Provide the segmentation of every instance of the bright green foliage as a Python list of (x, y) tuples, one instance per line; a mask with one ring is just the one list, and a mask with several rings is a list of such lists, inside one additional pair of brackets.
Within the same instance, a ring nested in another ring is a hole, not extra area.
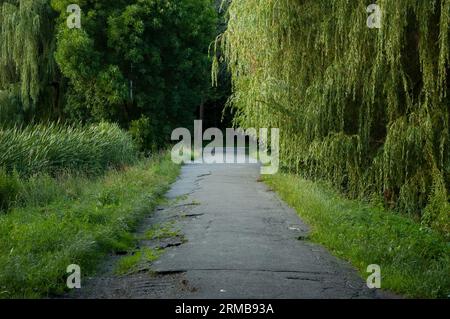
[(173, 226), (174, 222), (168, 222), (164, 224), (156, 224), (145, 233), (144, 239), (151, 240), (159, 240), (169, 238), (174, 238), (180, 235), (178, 230), (175, 230)]
[[(191, 125), (196, 109), (206, 94), (210, 84), (208, 49), (214, 38), (216, 25), (216, 12), (211, 0), (186, 0), (180, 1), (158, 0), (115, 1), (105, 0), (87, 0), (83, 1), (63, 0), (52, 0), (52, 7), (61, 13), (56, 58), (63, 75), (70, 80), (66, 111), (73, 117), (83, 120), (104, 120), (117, 121), (125, 126), (143, 116), (148, 118), (153, 141), (158, 146), (168, 139), (173, 128)], [(66, 6), (71, 3), (79, 3), (82, 10), (82, 29), (68, 29), (66, 25)]]
[(158, 129), (152, 124), (150, 119), (144, 115), (140, 119), (132, 121), (130, 125), (129, 131), (132, 136), (134, 140), (142, 151), (149, 151), (154, 150), (156, 146), (153, 138), (151, 138), (159, 133), (154, 131)]
[[(76, 122), (98, 122), (104, 120), (120, 123), (121, 127), (128, 128), (131, 122), (144, 117), (149, 119), (151, 136), (140, 137), (146, 144), (160, 146), (168, 139), (173, 128), (192, 125), (197, 107), (211, 97), (208, 49), (216, 34), (217, 14), (212, 0), (185, 0), (181, 1), (151, 0), (0, 0), (0, 125), (9, 127), (15, 124), (57, 120)], [(82, 8), (81, 29), (69, 29), (66, 22), (68, 16), (67, 7), (71, 4), (77, 4)]]
[(122, 258), (119, 260), (116, 266), (115, 273), (118, 275), (129, 275), (135, 272), (137, 272), (141, 269), (146, 267), (153, 262), (159, 258), (162, 253), (162, 250), (149, 248), (150, 247), (145, 247), (140, 250), (135, 252), (132, 254)]
[(237, 114), (236, 123), (244, 127), (281, 127), (281, 160), (285, 167), (310, 177), (327, 179), (351, 197), (382, 197), (388, 207), (400, 209), (449, 235), (450, 213), (448, 200), (450, 184), (445, 171), (450, 166), (449, 121), (450, 107), (449, 80), (450, 54), (450, 0), (378, 0), (383, 15), (381, 29), (368, 29), (366, 7), (374, 1), (352, 0), (233, 0), (229, 8), (229, 25), (221, 40), (232, 76), (234, 93), (230, 101)]
[(0, 122), (14, 120), (17, 115), (31, 119), (37, 112), (41, 118), (54, 116), (55, 108), (59, 102), (58, 97), (58, 87), (54, 82), (58, 77), (56, 66), (53, 55), (55, 47), (55, 41), (53, 29), (55, 13), (51, 10), (49, 0), (0, 0)]
[(28, 126), (24, 129), (14, 128), (0, 130), (0, 166), (10, 172), (15, 170), (23, 175), (30, 175), (45, 172), (56, 174), (62, 171), (78, 171), (88, 173), (100, 173), (111, 167), (118, 167), (133, 163), (137, 158), (137, 151), (130, 135), (122, 130), (116, 125), (104, 123), (87, 127), (70, 127), (54, 124), (46, 126), (42, 125)]

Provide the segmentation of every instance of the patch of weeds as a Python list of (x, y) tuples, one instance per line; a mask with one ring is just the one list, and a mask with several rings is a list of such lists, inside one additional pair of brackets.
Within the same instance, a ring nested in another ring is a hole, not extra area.
[(99, 205), (102, 206), (116, 206), (120, 204), (120, 195), (119, 195), (117, 190), (115, 189), (104, 189), (97, 197)]
[(182, 195), (178, 196), (175, 198), (169, 201), (168, 203), (170, 206), (174, 206), (180, 203), (180, 202), (184, 201), (188, 199), (188, 195), (184, 194), (186, 195)]
[(173, 227), (174, 222), (167, 222), (169, 223), (155, 225), (145, 233), (144, 239), (151, 240), (158, 240), (175, 237), (179, 236), (179, 232), (178, 230), (174, 230)]
[(139, 271), (150, 264), (157, 260), (162, 254), (163, 250), (159, 249), (154, 249), (146, 247), (131, 255), (121, 258), (117, 264), (115, 271), (115, 275), (126, 275), (134, 273)]

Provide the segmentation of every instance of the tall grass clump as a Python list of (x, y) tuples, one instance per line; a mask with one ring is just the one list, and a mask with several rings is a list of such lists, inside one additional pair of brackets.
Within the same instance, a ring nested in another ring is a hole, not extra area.
[(328, 180), (350, 198), (378, 198), (390, 209), (401, 211), (426, 225), (439, 230), (450, 238), (449, 178), (450, 156), (450, 78), (450, 0), (377, 0), (382, 14), (381, 29), (372, 29), (367, 26), (367, 6), (375, 1), (359, 0), (232, 0), (228, 10), (229, 22), (227, 31), (217, 40), (221, 45), (232, 76), (233, 92), (230, 102), (236, 113), (236, 124), (242, 127), (280, 127), (280, 151), (281, 161), (285, 168), (308, 177)]
[(37, 173), (48, 173), (53, 175), (63, 171), (75, 171), (90, 174), (98, 174), (108, 169), (130, 164), (137, 160), (137, 150), (130, 135), (119, 128), (117, 124), (101, 123), (95, 125), (83, 127), (67, 126), (56, 124), (28, 126), (24, 128), (17, 127), (0, 130), (0, 166), (7, 172), (17, 171), (22, 176), (30, 176)]

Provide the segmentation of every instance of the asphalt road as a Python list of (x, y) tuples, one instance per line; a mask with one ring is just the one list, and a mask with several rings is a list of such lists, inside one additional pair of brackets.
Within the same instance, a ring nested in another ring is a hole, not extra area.
[[(289, 208), (278, 196), (259, 180), (259, 164), (191, 164), (183, 166), (180, 177), (167, 195), (172, 203), (161, 208), (144, 222), (142, 231), (157, 223), (173, 222), (183, 238), (176, 238), (158, 244), (166, 248), (160, 259), (137, 273), (119, 277), (112, 274), (111, 270), (120, 256), (115, 257), (108, 261), (103, 275), (90, 279), (85, 287), (76, 296), (86, 298), (241, 298), (249, 299), (260, 298), (379, 298), (382, 294), (367, 288), (365, 282), (350, 265), (334, 257), (322, 247), (307, 240), (308, 229), (293, 209)], [(143, 241), (140, 248), (156, 244)]]

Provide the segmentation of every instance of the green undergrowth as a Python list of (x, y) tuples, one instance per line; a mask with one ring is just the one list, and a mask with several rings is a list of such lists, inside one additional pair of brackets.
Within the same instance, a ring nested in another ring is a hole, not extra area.
[(179, 173), (179, 166), (170, 161), (170, 155), (155, 155), (150, 159), (142, 160), (133, 166), (117, 170), (110, 170), (104, 176), (93, 178), (72, 175), (55, 178), (45, 175), (32, 177), (21, 187), (15, 204), (7, 211), (0, 215), (0, 298), (39, 298), (65, 292), (68, 265), (75, 264), (80, 265), (83, 276), (93, 273), (104, 256), (109, 253), (126, 251), (136, 243), (133, 233), (142, 217), (152, 212)]
[(155, 249), (146, 247), (139, 250), (128, 256), (124, 257), (119, 260), (115, 270), (115, 275), (126, 275), (138, 271), (140, 267), (144, 264), (149, 264), (153, 262), (159, 258), (163, 250), (159, 249)]
[(440, 233), (414, 221), (410, 218), (384, 209), (382, 204), (367, 204), (359, 201), (345, 199), (325, 184), (309, 181), (294, 175), (281, 174), (272, 176), (264, 177), (264, 181), (272, 188), (290, 205), (297, 210), (299, 214), (312, 228), (310, 239), (325, 246), (335, 255), (352, 263), (358, 270), (363, 278), (368, 278), (367, 265), (376, 264), (381, 265), (382, 279), (382, 288), (408, 297), (431, 298), (447, 298), (450, 294), (450, 244)]

